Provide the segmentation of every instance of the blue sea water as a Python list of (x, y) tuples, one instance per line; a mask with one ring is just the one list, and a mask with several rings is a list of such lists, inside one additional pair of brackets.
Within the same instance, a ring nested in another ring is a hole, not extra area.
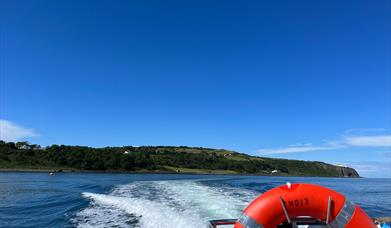
[(391, 179), (358, 179), (322, 178), (280, 177), (240, 176), (205, 175), (146, 174), (114, 174), (92, 173), (61, 173), (51, 176), (46, 173), (34, 173), (0, 172), (0, 227), (151, 227), (205, 227), (206, 220), (222, 218), (237, 218), (246, 205), (258, 195), (272, 188), (289, 182), (294, 183), (311, 183), (318, 184), (331, 188), (344, 194), (352, 201), (358, 204), (372, 217), (391, 216)]

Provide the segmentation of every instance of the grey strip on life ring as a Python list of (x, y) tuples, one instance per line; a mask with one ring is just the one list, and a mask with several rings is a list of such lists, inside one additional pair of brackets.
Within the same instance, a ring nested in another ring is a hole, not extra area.
[(346, 199), (344, 205), (339, 213), (334, 220), (328, 226), (328, 227), (335, 228), (343, 228), (350, 220), (355, 210), (355, 204), (352, 203)]
[(256, 221), (246, 214), (243, 213), (240, 217), (237, 222), (239, 222), (241, 224), (246, 228), (264, 228), (262, 224), (258, 224)]

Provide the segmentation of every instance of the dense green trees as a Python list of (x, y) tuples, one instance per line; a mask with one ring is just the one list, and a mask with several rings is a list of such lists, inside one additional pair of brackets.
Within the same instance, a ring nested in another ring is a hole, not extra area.
[(145, 170), (172, 171), (178, 168), (215, 170), (227, 170), (234, 171), (238, 173), (257, 174), (270, 174), (272, 170), (278, 170), (278, 175), (305, 175), (328, 176), (339, 176), (338, 170), (328, 167), (332, 165), (318, 162), (309, 162), (289, 160), (264, 158), (255, 157), (230, 151), (220, 150), (216, 150), (205, 148), (175, 147), (161, 146), (153, 147), (149, 146), (137, 147), (125, 146), (127, 147), (115, 147), (95, 148), (79, 146), (74, 146), (54, 145), (43, 148), (37, 145), (31, 145), (26, 142), (15, 143), (7, 143), (0, 140), (0, 168), (61, 168), (85, 170), (97, 170), (140, 171)]

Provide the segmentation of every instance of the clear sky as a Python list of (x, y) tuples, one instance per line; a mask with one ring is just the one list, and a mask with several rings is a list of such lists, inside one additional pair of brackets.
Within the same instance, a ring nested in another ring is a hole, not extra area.
[(199, 1), (122, 1), (76, 0), (40, 1), (0, 0), (1, 38), (0, 47), (1, 69), (0, 102), (1, 138), (8, 141), (27, 140), (41, 145), (62, 144), (95, 146), (148, 145), (181, 145), (231, 149), (249, 154), (273, 157), (323, 161), (354, 166), (363, 176), (378, 177), (391, 177), (391, 8), (389, 0), (345, 1), (338, 0), (324, 1)]

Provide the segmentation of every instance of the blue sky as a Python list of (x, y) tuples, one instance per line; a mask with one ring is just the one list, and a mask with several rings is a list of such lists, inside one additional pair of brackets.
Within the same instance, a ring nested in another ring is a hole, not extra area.
[(369, 1), (127, 1), (39, 1), (0, 0), (1, 37), (0, 44), (1, 69), (0, 100), (1, 138), (8, 141), (25, 140), (43, 145), (58, 144), (100, 146), (143, 145), (180, 145), (224, 148), (261, 156), (322, 161), (349, 165), (357, 168), (362, 175), (372, 177), (391, 177), (391, 44), (391, 8), (389, 0)]

